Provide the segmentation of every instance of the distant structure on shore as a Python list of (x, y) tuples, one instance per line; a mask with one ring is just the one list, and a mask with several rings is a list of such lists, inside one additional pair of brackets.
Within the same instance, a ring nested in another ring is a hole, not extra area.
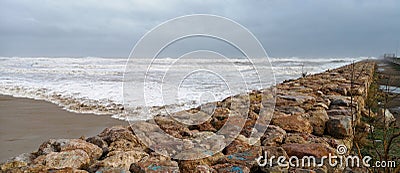
[(397, 57), (396, 54), (392, 53), (388, 54), (384, 54), (383, 58), (387, 61), (388, 61), (395, 64), (400, 65), (400, 57)]

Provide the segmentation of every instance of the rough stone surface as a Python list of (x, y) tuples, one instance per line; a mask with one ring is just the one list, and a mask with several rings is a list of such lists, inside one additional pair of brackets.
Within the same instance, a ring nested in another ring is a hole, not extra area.
[(45, 142), (39, 147), (38, 154), (43, 155), (49, 154), (53, 152), (58, 152), (74, 150), (80, 149), (87, 153), (91, 160), (95, 160), (99, 158), (102, 154), (103, 151), (97, 146), (93, 144), (80, 139), (51, 139), (46, 142)]
[(322, 136), (324, 134), (325, 126), (325, 125), (329, 118), (327, 113), (325, 109), (319, 109), (317, 110), (313, 110), (308, 112), (309, 115), (311, 115), (307, 118), (313, 128), (313, 132), (312, 133), (316, 135)]
[(131, 164), (139, 161), (148, 156), (146, 152), (138, 150), (134, 150), (136, 151), (114, 151), (110, 152), (104, 160), (99, 161), (90, 167), (90, 170), (94, 170), (94, 171), (98, 170), (102, 168), (121, 168), (125, 170), (129, 170)]
[(177, 161), (173, 161), (168, 157), (163, 156), (156, 153), (149, 153), (151, 154), (147, 157), (143, 158), (140, 162), (132, 163), (129, 170), (132, 172), (179, 172), (179, 169)]
[(125, 140), (130, 142), (137, 148), (145, 149), (147, 148), (133, 133), (128, 127), (118, 126), (113, 126), (115, 127), (107, 128), (102, 132), (98, 135), (102, 140), (106, 141), (109, 145), (113, 142), (119, 140)]
[(90, 157), (89, 156), (85, 151), (78, 149), (76, 150), (65, 151), (57, 152), (52, 152), (46, 155), (41, 155), (45, 157), (42, 158), (40, 157), (36, 159), (43, 161), (40, 163), (47, 167), (52, 168), (59, 169), (71, 167), (69, 168), (83, 168), (89, 166), (90, 161)]
[(333, 156), (335, 152), (335, 150), (331, 148), (330, 148), (325, 145), (317, 143), (303, 144), (298, 144), (292, 143), (294, 144), (287, 144), (281, 145), (289, 156), (296, 156), (299, 158), (301, 158), (305, 156), (314, 156), (318, 158), (320, 158), (323, 156), (328, 156), (330, 152)]
[(233, 164), (227, 163), (223, 163), (225, 164), (219, 164), (212, 166), (212, 169), (219, 173), (249, 173), (250, 171), (250, 169), (242, 165)]
[(388, 110), (380, 109), (379, 112), (378, 117), (379, 115), (378, 120), (378, 121), (381, 126), (385, 126), (387, 127), (392, 123), (396, 121), (396, 119), (392, 113)]
[(261, 140), (261, 144), (265, 146), (275, 146), (280, 145), (283, 141), (286, 135), (286, 131), (279, 127), (280, 126), (269, 125), (266, 131), (263, 136), (262, 136), (260, 140)]
[(335, 117), (328, 120), (326, 124), (326, 130), (328, 134), (336, 138), (342, 139), (351, 136), (353, 132), (352, 126), (352, 122), (351, 117), (347, 116), (343, 116), (342, 115), (338, 116), (335, 116)]
[(280, 127), (286, 131), (289, 132), (299, 132), (312, 133), (313, 129), (313, 128), (308, 120), (299, 115), (292, 115), (292, 116), (273, 118), (272, 120), (272, 124)]

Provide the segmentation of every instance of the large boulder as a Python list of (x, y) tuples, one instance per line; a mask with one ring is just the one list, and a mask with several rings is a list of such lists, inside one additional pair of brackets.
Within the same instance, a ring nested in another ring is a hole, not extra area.
[(86, 143), (87, 142), (91, 143), (97, 146), (102, 149), (103, 153), (102, 151), (102, 156), (105, 156), (109, 151), (107, 142), (103, 140), (103, 139), (98, 136), (92, 136), (94, 137), (90, 137), (86, 139)]
[(194, 170), (198, 169), (197, 166), (202, 165), (213, 165), (217, 163), (222, 158), (226, 156), (220, 152), (219, 153), (215, 153), (215, 154), (208, 157), (202, 159), (192, 160), (180, 160), (179, 163), (179, 167), (181, 172), (191, 172)]
[(259, 146), (254, 146), (248, 150), (230, 154), (228, 155), (226, 155), (219, 160), (218, 163), (230, 163), (236, 165), (241, 165), (246, 167), (253, 171), (253, 170), (257, 170), (258, 166), (258, 164), (256, 160), (261, 154), (262, 156), (262, 148)]
[(333, 155), (335, 153), (334, 149), (327, 146), (323, 144), (317, 143), (301, 144), (297, 144), (293, 143), (291, 144), (286, 144), (282, 145), (282, 146), (288, 155), (289, 156), (295, 156), (299, 158), (303, 158), (305, 156), (313, 156), (317, 158), (321, 158), (323, 156), (328, 156), (330, 152)]
[(246, 138), (242, 135), (239, 135), (242, 137), (239, 137), (232, 141), (229, 145), (224, 148), (223, 153), (226, 154), (231, 154), (247, 150), (251, 148), (251, 147), (252, 146), (245, 141), (241, 139), (245, 139)]
[(90, 163), (90, 159), (88, 154), (84, 151), (80, 149), (75, 149), (77, 150), (70, 150), (58, 152), (50, 152), (49, 154), (40, 156), (36, 158), (34, 162), (41, 164), (49, 168), (59, 169), (71, 167), (69, 168), (77, 168), (79, 169), (88, 167)]
[(300, 132), (311, 133), (313, 132), (313, 128), (308, 120), (299, 115), (291, 115), (293, 116), (281, 117), (277, 117), (272, 119), (272, 124), (280, 127), (286, 131), (289, 132)]
[(296, 114), (300, 114), (305, 113), (305, 110), (302, 108), (298, 106), (278, 106), (274, 108), (276, 109), (274, 110), (285, 113), (286, 114), (292, 115)]
[(283, 157), (287, 160), (289, 159), (289, 156), (287, 155), (285, 150), (281, 147), (277, 147), (263, 146), (263, 155), (260, 155), (263, 157), (260, 157), (259, 156), (258, 161), (260, 165), (260, 171), (263, 172), (284, 172), (285, 170), (282, 166), (281, 168), (279, 164), (278, 166), (278, 159), (276, 158)]
[(351, 117), (352, 116), (351, 109), (346, 107), (335, 107), (337, 108), (327, 110), (327, 112), (328, 116), (332, 117), (339, 116), (347, 116)]
[(136, 163), (140, 161), (149, 155), (146, 152), (138, 150), (133, 150), (131, 151), (113, 151), (107, 154), (107, 157), (103, 160), (99, 161), (93, 165), (90, 166), (90, 170), (94, 172), (101, 169), (116, 168), (120, 168), (120, 169), (128, 171), (132, 163)]
[(157, 116), (155, 116), (154, 119), (155, 121), (162, 130), (167, 133), (175, 137), (175, 138), (179, 138), (181, 139), (185, 137), (187, 137), (191, 135), (189, 128), (183, 124), (184, 123), (179, 122), (171, 117)]
[(44, 155), (49, 154), (55, 152), (59, 152), (75, 150), (81, 150), (87, 153), (87, 154), (92, 161), (96, 160), (102, 155), (103, 151), (102, 149), (97, 146), (93, 144), (80, 139), (51, 139), (41, 144), (37, 153), (40, 155)]
[(329, 118), (327, 113), (325, 109), (316, 109), (318, 110), (313, 110), (308, 112), (309, 115), (308, 120), (313, 128), (313, 134), (320, 136), (324, 135), (325, 125)]
[(284, 141), (285, 144), (294, 143), (302, 144), (307, 143), (308, 143), (307, 140), (306, 140), (304, 135), (300, 133), (288, 133)]
[(388, 127), (391, 124), (396, 121), (396, 119), (392, 113), (387, 109), (386, 110), (382, 109), (380, 109), (378, 113), (378, 122), (379, 124), (377, 125), (384, 126)]
[[(107, 128), (102, 132), (98, 135), (102, 140), (106, 141), (108, 145), (109, 145), (115, 141), (121, 140), (125, 140), (130, 142), (130, 144), (139, 149), (146, 149), (147, 147), (133, 134), (132, 130), (128, 129), (131, 127), (117, 126), (112, 126), (114, 127)], [(148, 128), (150, 127), (149, 125)]]
[(276, 146), (281, 145), (286, 135), (286, 131), (279, 127), (280, 126), (269, 125), (263, 136), (262, 136), (260, 140), (261, 140), (261, 144), (264, 146)]
[(276, 105), (279, 106), (301, 106), (301, 107), (307, 104), (316, 102), (315, 101), (315, 98), (311, 96), (305, 95), (301, 93), (291, 92), (287, 93), (284, 93), (280, 95), (277, 96)]
[(351, 117), (347, 116), (340, 115), (333, 117), (327, 121), (326, 126), (326, 132), (330, 135), (336, 138), (341, 139), (352, 136), (353, 131), (352, 126), (352, 121)]
[(28, 153), (24, 153), (20, 155), (12, 158), (8, 160), (3, 163), (0, 164), (0, 172), (3, 171), (15, 168), (18, 168), (26, 166), (32, 163), (32, 160), (35, 159), (36, 156), (34, 154)]
[(176, 161), (172, 161), (170, 158), (160, 155), (153, 153), (152, 152), (150, 156), (145, 158), (139, 162), (133, 163), (131, 165), (129, 170), (132, 172), (137, 173), (153, 172), (155, 173), (160, 172), (158, 173), (165, 172), (172, 172), (176, 173), (180, 171), (179, 170), (178, 164)]

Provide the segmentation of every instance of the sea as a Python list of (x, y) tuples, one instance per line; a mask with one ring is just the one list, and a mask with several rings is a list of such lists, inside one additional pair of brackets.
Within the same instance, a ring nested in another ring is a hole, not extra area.
[[(124, 105), (128, 99), (124, 98), (123, 82), (128, 58), (84, 57), (0, 57), (0, 94), (46, 101), (56, 104), (68, 111), (85, 114), (90, 113), (101, 115), (109, 115), (116, 119), (127, 120), (137, 119), (139, 120), (148, 119), (152, 116), (133, 117), (124, 115)], [(199, 58), (195, 60), (180, 61), (179, 68), (169, 68), (174, 63), (175, 59), (166, 58), (159, 61), (163, 61), (152, 68), (168, 69), (168, 82), (178, 84), (180, 98), (166, 102), (150, 99), (144, 102), (139, 95), (144, 93), (143, 87), (134, 87), (130, 89), (136, 94), (129, 96), (130, 105), (136, 106), (136, 110), (147, 108), (154, 110), (159, 110), (166, 107), (172, 108), (177, 111), (194, 107), (207, 102), (221, 100), (232, 95), (247, 92), (245, 88), (238, 87), (234, 90), (228, 90), (223, 86), (226, 79), (232, 85), (238, 85), (244, 82), (234, 78), (232, 72), (239, 66), (231, 65), (226, 65), (219, 69), (220, 76), (232, 76), (232, 78), (219, 80), (206, 75), (189, 75), (182, 83), (182, 69), (191, 69), (196, 64), (215, 66), (215, 59), (209, 58)], [(279, 83), (285, 80), (299, 78), (303, 73), (314, 74), (366, 59), (374, 59), (374, 57), (340, 57), (326, 58), (294, 57), (283, 58), (273, 57), (258, 59), (262, 61), (268, 61), (273, 72), (274, 82)], [(143, 58), (136, 58), (134, 62), (137, 67), (137, 71), (148, 71), (149, 59)], [(147, 95), (159, 94), (161, 93), (151, 91), (152, 86), (156, 88), (164, 81), (156, 80), (147, 83)], [(130, 82), (137, 84), (143, 84), (143, 77), (133, 77)], [(246, 62), (239, 58), (231, 58), (232, 62), (238, 64)], [(209, 93), (208, 95), (201, 95), (198, 91)]]

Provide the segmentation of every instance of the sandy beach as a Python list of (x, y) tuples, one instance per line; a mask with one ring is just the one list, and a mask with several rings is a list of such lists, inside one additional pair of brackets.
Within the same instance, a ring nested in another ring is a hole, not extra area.
[(58, 106), (48, 102), (22, 98), (16, 98), (9, 96), (0, 95), (0, 146), (1, 150), (0, 155), (0, 162), (6, 160), (11, 157), (22, 153), (31, 152), (35, 150), (45, 141), (52, 138), (78, 138), (83, 135), (87, 137), (97, 134), (107, 127), (115, 125), (128, 125), (128, 123), (126, 122), (114, 119), (109, 116), (102, 116), (90, 114), (80, 114), (68, 112), (59, 107)]

